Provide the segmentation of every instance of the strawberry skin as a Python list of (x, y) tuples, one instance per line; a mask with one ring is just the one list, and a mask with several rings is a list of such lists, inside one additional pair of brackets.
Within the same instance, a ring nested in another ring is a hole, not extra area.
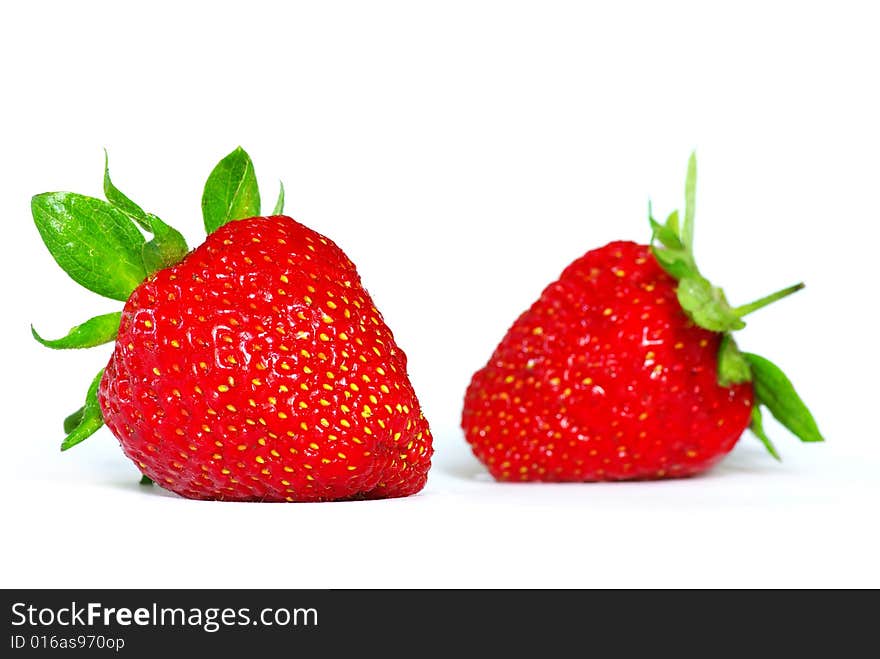
[(511, 327), (484, 368), (475, 373), (466, 394), (461, 426), (475, 454), (498, 480), (545, 481), (596, 481), (684, 477), (704, 472), (731, 450), (750, 422), (755, 395), (750, 381), (722, 388), (718, 383), (717, 361), (722, 334), (697, 327), (683, 310), (676, 296), (677, 281), (660, 267), (649, 246), (616, 241), (576, 260)]
[(245, 501), (309, 501), (407, 496), (423, 489), (432, 456), (431, 434), (406, 373), (406, 359), (360, 281), (354, 265), (333, 242), (284, 215), (229, 221), (178, 264), (156, 272), (134, 290), (123, 309), (116, 347), (101, 381), (98, 396), (105, 423), (140, 470), (157, 484), (188, 498)]

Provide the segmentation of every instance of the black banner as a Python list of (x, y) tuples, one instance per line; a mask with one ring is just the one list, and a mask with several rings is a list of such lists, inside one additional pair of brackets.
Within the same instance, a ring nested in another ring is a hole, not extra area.
[(310, 650), (328, 657), (341, 650), (369, 657), (412, 656), (439, 652), (470, 656), (476, 648), (494, 651), (535, 652), (538, 657), (568, 653), (587, 655), (597, 650), (630, 653), (640, 648), (656, 651), (698, 647), (707, 640), (734, 649), (767, 651), (774, 647), (790, 652), (797, 643), (837, 651), (874, 627), (869, 609), (841, 616), (841, 609), (823, 606), (816, 594), (632, 591), (274, 590), (2, 590), (6, 635), (0, 657), (59, 656), (84, 653), (94, 656), (135, 656), (158, 652), (216, 652), (228, 656), (284, 651), (288, 655)]

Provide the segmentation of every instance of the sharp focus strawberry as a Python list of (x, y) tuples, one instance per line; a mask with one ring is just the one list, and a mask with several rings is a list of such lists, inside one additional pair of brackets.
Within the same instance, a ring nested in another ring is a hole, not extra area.
[[(62, 340), (41, 342), (56, 348), (86, 347), (117, 338), (109, 364), (92, 384), (84, 407), (66, 420), (64, 450), (83, 440), (105, 423), (146, 478), (187, 498), (241, 501), (309, 501), (406, 496), (420, 491), (425, 483), (432, 453), (431, 434), (406, 373), (406, 359), (362, 284), (354, 265), (333, 242), (281, 213), (282, 195), (272, 217), (245, 217), (259, 212), (259, 197), (250, 159), (239, 149), (219, 164), (207, 183), (203, 203), (208, 239), (188, 255), (178, 233), (125, 198), (105, 175), (105, 192), (110, 203), (61, 192), (34, 197), (33, 209), (38, 228), (57, 261), (79, 282), (106, 295), (127, 300), (122, 313), (102, 315), (75, 328)], [(110, 237), (98, 257), (57, 247), (73, 236), (90, 247), (102, 243), (96, 236)], [(155, 236), (147, 243), (131, 222), (132, 218)]]
[(484, 368), (474, 375), (465, 397), (462, 426), (473, 451), (496, 479), (531, 481), (596, 481), (685, 477), (705, 471), (726, 455), (749, 427), (776, 458), (778, 454), (763, 429), (761, 408), (765, 407), (802, 441), (823, 441), (815, 421), (782, 371), (763, 357), (739, 351), (730, 333), (745, 326), (744, 315), (803, 288), (799, 284), (742, 307), (730, 307), (722, 291), (712, 286), (697, 270), (692, 251), (696, 163), (692, 156), (688, 172), (685, 219), (680, 225), (677, 211), (662, 225), (651, 219), (657, 247), (617, 241), (578, 258), (511, 327)]

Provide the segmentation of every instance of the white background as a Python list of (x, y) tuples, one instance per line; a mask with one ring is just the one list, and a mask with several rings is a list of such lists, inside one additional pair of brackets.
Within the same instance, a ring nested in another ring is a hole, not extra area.
[[(880, 586), (877, 301), (876, 277), (880, 219), (880, 24), (871, 2), (664, 3), (446, 2), (432, 3), (107, 2), (5, 3), (0, 11), (0, 191), (3, 213), (2, 431), (0, 586), (364, 587), (389, 586)], [(294, 505), (197, 503), (137, 486), (137, 474), (106, 429), (69, 453), (60, 454), (61, 418), (80, 405), (89, 380), (109, 355), (109, 348), (60, 353), (41, 348), (28, 335), (31, 321), (48, 337), (118, 305), (82, 290), (53, 265), (29, 217), (29, 197), (57, 189), (100, 195), (104, 146), (109, 149), (114, 181), (134, 199), (199, 242), (201, 185), (214, 163), (239, 143), (252, 154), (268, 208), (281, 178), (287, 186), (288, 213), (333, 238), (349, 253), (410, 361), (411, 375), (436, 436), (436, 463), (422, 495), (395, 501)], [(646, 207), (649, 196), (661, 215), (680, 205), (687, 157), (693, 147), (699, 155), (697, 254), (702, 268), (738, 304), (804, 278), (807, 290), (754, 316), (739, 343), (782, 364), (812, 408), (829, 442), (804, 446), (768, 422), (785, 461), (776, 465), (748, 434), (721, 467), (698, 479), (662, 483), (564, 486), (493, 484), (470, 454), (457, 425), (464, 389), (512, 321), (572, 259), (615, 238), (647, 241)]]

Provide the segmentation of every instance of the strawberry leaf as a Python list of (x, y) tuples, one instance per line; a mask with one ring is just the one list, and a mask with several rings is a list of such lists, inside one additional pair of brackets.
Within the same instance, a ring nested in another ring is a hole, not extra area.
[(752, 375), (749, 363), (738, 348), (736, 343), (730, 334), (724, 334), (720, 344), (718, 358), (718, 383), (725, 388), (735, 384), (751, 381)]
[(759, 299), (751, 303), (737, 307), (733, 310), (740, 318), (777, 301), (785, 298), (799, 291), (804, 289), (805, 285), (802, 283), (798, 283)]
[(678, 211), (673, 211), (662, 226), (655, 220), (649, 203), (649, 219), (652, 230), (652, 252), (660, 266), (679, 282), (675, 291), (681, 308), (696, 325), (710, 331), (723, 333), (718, 353), (717, 378), (719, 386), (726, 387), (749, 381), (753, 382), (756, 400), (752, 410), (751, 429), (775, 458), (779, 459), (778, 453), (764, 431), (761, 406), (766, 407), (776, 419), (804, 442), (824, 441), (814, 419), (789, 380), (779, 368), (767, 360), (754, 354), (741, 352), (729, 332), (745, 328), (744, 316), (795, 293), (805, 287), (801, 282), (744, 305), (733, 307), (729, 304), (722, 289), (714, 286), (699, 272), (693, 252), (696, 181), (696, 156), (693, 152), (689, 158), (685, 188), (685, 207), (683, 223), (679, 225)]
[(256, 216), (260, 214), (260, 195), (252, 161), (243, 148), (239, 147), (220, 161), (209, 176), (204, 189), (202, 200), (202, 209), (205, 228), (209, 234), (230, 221)]
[(795, 390), (791, 382), (778, 366), (766, 359), (752, 353), (742, 353), (751, 366), (756, 397), (760, 403), (764, 405), (779, 422), (800, 439), (805, 442), (820, 442), (824, 440), (811, 413)]
[[(686, 177), (685, 194), (685, 213), (684, 220), (681, 230), (681, 239), (687, 251), (693, 255), (695, 205), (696, 183), (696, 155), (693, 151), (689, 159)], [(677, 213), (676, 215), (676, 225), (677, 223)]]
[(142, 247), (142, 258), (144, 266), (148, 274), (152, 274), (157, 271), (180, 262), (188, 252), (188, 247), (182, 234), (165, 223), (155, 215), (147, 214), (147, 220), (154, 237)]
[(283, 213), (285, 198), (285, 191), (284, 187), (283, 182), (280, 182), (280, 186), (279, 193), (277, 200), (272, 213), (274, 215), (279, 215)]
[(781, 458), (773, 443), (766, 434), (763, 427), (763, 418), (760, 405), (756, 403), (752, 408), (750, 429), (755, 436), (762, 442), (766, 449), (777, 461), (781, 461)]
[(153, 481), (148, 476), (144, 475), (142, 475), (139, 484), (145, 486), (151, 486), (153, 485)]
[(650, 218), (650, 223), (653, 230), (653, 238), (661, 243), (665, 247), (673, 251), (683, 251), (683, 246), (676, 232), (668, 226), (661, 224)]
[(660, 265), (664, 270), (676, 279), (680, 280), (693, 274), (692, 264), (689, 261), (687, 256), (683, 251), (664, 249), (653, 246), (652, 252)]
[(677, 289), (677, 297), (682, 307), (699, 326), (712, 331), (721, 332), (742, 329), (746, 325), (728, 304), (722, 290), (713, 286), (704, 278), (700, 276), (685, 276), (679, 280), (679, 285)]
[(146, 275), (141, 258), (141, 252), (145, 239), (127, 215), (109, 203), (90, 197), (64, 192), (53, 192), (33, 196), (31, 205), (34, 221), (43, 240), (58, 265), (75, 281), (87, 289), (109, 298), (125, 301)]
[[(652, 251), (660, 266), (673, 277), (679, 280), (688, 276), (699, 276), (691, 254), (685, 248), (679, 236), (678, 219), (678, 211), (673, 211), (669, 216), (665, 224), (661, 224), (654, 219), (652, 212), (652, 206), (649, 201), (649, 222), (652, 229)], [(662, 247), (653, 245), (654, 241), (659, 241)]]
[[(61, 450), (64, 451), (82, 442), (96, 432), (104, 423), (97, 396), (99, 386), (104, 371), (102, 368), (95, 377), (88, 390), (79, 423), (68, 433), (61, 446)], [(69, 421), (65, 420), (65, 429)]]
[(141, 251), (142, 261), (147, 274), (151, 274), (161, 269), (179, 262), (188, 253), (188, 248), (182, 234), (168, 225), (155, 215), (147, 213), (139, 206), (132, 201), (113, 184), (110, 177), (107, 151), (105, 150), (104, 191), (106, 198), (110, 203), (133, 219), (144, 229), (153, 234), (153, 238), (144, 244)]
[(112, 183), (109, 172), (109, 157), (105, 148), (105, 164), (103, 184), (103, 188), (106, 199), (114, 206), (136, 221), (144, 230), (151, 231), (151, 227), (148, 221), (146, 212), (124, 194)]
[[(673, 210), (669, 215), (665, 223), (665, 226), (676, 235), (677, 238), (680, 238), (681, 233), (679, 223), (679, 215), (678, 210)], [(680, 239), (678, 244), (681, 245)]]
[(53, 340), (47, 340), (41, 337), (31, 325), (32, 335), (38, 342), (47, 347), (55, 349), (77, 349), (94, 347), (115, 340), (118, 330), (121, 317), (121, 312), (114, 312), (91, 318), (83, 323), (72, 328), (65, 337)]
[(74, 430), (81, 422), (84, 414), (84, 405), (64, 419), (63, 425), (64, 433), (68, 434)]

